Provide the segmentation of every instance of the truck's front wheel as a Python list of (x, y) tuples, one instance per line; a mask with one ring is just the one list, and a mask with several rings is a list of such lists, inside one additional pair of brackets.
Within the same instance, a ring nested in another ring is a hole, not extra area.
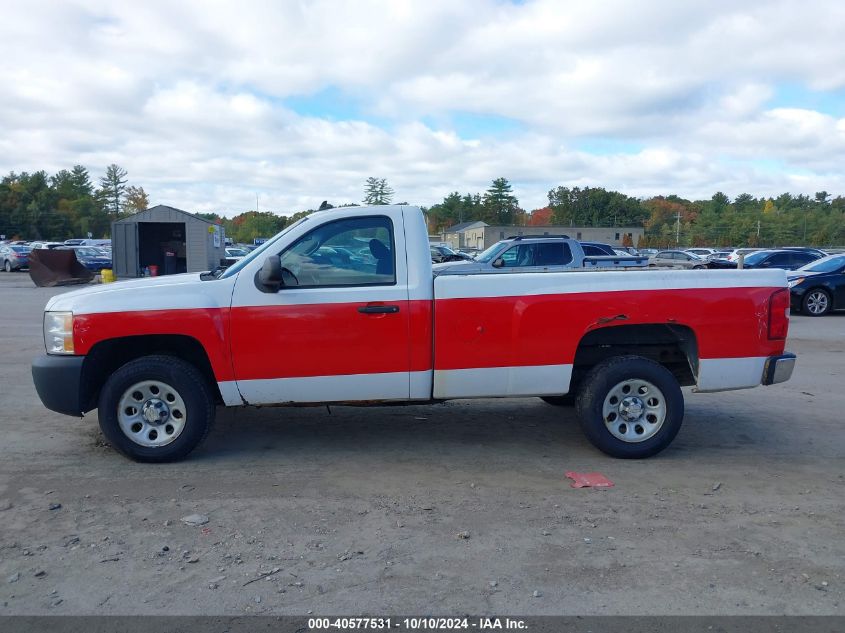
[(208, 383), (201, 373), (191, 364), (178, 358), (164, 355), (155, 355), (140, 358), (127, 363), (110, 376), (100, 393), (98, 413), (101, 430), (114, 448), (132, 459), (143, 462), (167, 462), (182, 459), (201, 443), (210, 430), (215, 414), (214, 398)]
[(684, 413), (683, 396), (678, 383), (672, 373), (660, 364), (639, 356), (622, 356), (606, 360), (594, 367), (584, 379), (576, 401), (576, 411), (580, 419), (582, 429), (591, 443), (607, 454), (619, 458), (644, 458), (657, 454), (670, 444), (680, 429)]

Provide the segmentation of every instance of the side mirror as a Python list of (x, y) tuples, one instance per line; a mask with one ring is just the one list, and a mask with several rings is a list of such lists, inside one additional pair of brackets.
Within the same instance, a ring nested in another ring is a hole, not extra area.
[(280, 288), (284, 285), (281, 262), (279, 256), (270, 256), (265, 261), (261, 268), (258, 272), (256, 281), (264, 288), (266, 292), (278, 292)]
[(500, 268), (504, 267), (505, 263), (503, 259), (504, 258), (498, 258), (493, 261), (492, 266), (496, 268)]

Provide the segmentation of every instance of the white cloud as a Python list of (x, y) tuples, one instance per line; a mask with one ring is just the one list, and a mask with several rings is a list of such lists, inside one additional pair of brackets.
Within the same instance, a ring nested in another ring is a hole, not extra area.
[[(330, 201), (359, 201), (366, 176), (386, 176), (402, 200), (430, 205), (450, 191), (482, 191), (498, 175), (511, 178), (524, 207), (543, 206), (547, 189), (559, 184), (602, 185), (636, 195), (672, 193), (701, 198), (720, 188), (730, 194), (825, 190), (845, 193), (840, 167), (845, 156), (845, 47), (841, 47), (845, 5), (833, 1), (643, 2), (562, 3), (551, 0), (514, 4), (494, 0), (264, 3), (151, 2), (123, 4), (89, 0), (73, 3), (7, 2), (0, 28), (0, 171), (45, 169), (52, 171), (82, 162), (98, 175), (110, 161), (119, 163), (159, 201), (188, 209), (238, 211), (251, 207), (258, 192), (262, 207), (288, 212)], [(286, 97), (312, 95), (330, 87), (360, 107), (360, 116), (310, 116), (285, 106)], [(456, 112), (517, 120), (516, 130), (464, 133), (451, 123)], [(783, 87), (798, 87), (797, 95), (824, 90), (838, 111), (817, 111), (812, 103), (784, 102)], [(579, 150), (598, 138), (610, 151)]]

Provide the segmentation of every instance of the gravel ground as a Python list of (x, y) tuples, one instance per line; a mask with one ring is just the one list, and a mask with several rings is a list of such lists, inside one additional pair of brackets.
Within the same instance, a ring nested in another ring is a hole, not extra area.
[[(583, 439), (571, 410), (552, 407), (537, 399), (461, 401), (428, 407), (258, 409), (218, 409), (218, 421), (207, 442), (185, 463), (143, 466), (126, 460), (104, 445), (93, 413), (81, 420), (54, 414), (40, 406), (29, 373), (30, 360), (42, 351), (41, 312), (48, 297), (61, 290), (35, 289), (26, 274), (0, 274), (0, 430), (3, 448), (0, 466), (0, 614), (332, 614), (393, 613), (492, 614), (845, 614), (845, 511), (845, 452), (843, 368), (845, 313), (819, 319), (794, 316), (788, 349), (800, 355), (794, 378), (785, 385), (719, 394), (687, 394), (686, 423), (672, 447), (658, 457), (639, 462), (613, 460), (596, 451)], [(563, 474), (568, 470), (601, 472), (617, 484), (610, 490), (572, 489)], [(208, 522), (191, 526), (181, 519), (196, 513)]]

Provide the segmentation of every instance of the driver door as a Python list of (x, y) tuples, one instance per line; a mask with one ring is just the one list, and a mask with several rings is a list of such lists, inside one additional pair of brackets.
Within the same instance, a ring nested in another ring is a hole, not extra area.
[(301, 402), (328, 402), (408, 399), (410, 374), (408, 280), (402, 215), (400, 210), (386, 209), (383, 215), (350, 216), (319, 223), (272, 256), (280, 256), (285, 284), (276, 292), (267, 292), (251, 274), (240, 274), (234, 290), (231, 314), (231, 337), (233, 368), (240, 395), (250, 404)]

